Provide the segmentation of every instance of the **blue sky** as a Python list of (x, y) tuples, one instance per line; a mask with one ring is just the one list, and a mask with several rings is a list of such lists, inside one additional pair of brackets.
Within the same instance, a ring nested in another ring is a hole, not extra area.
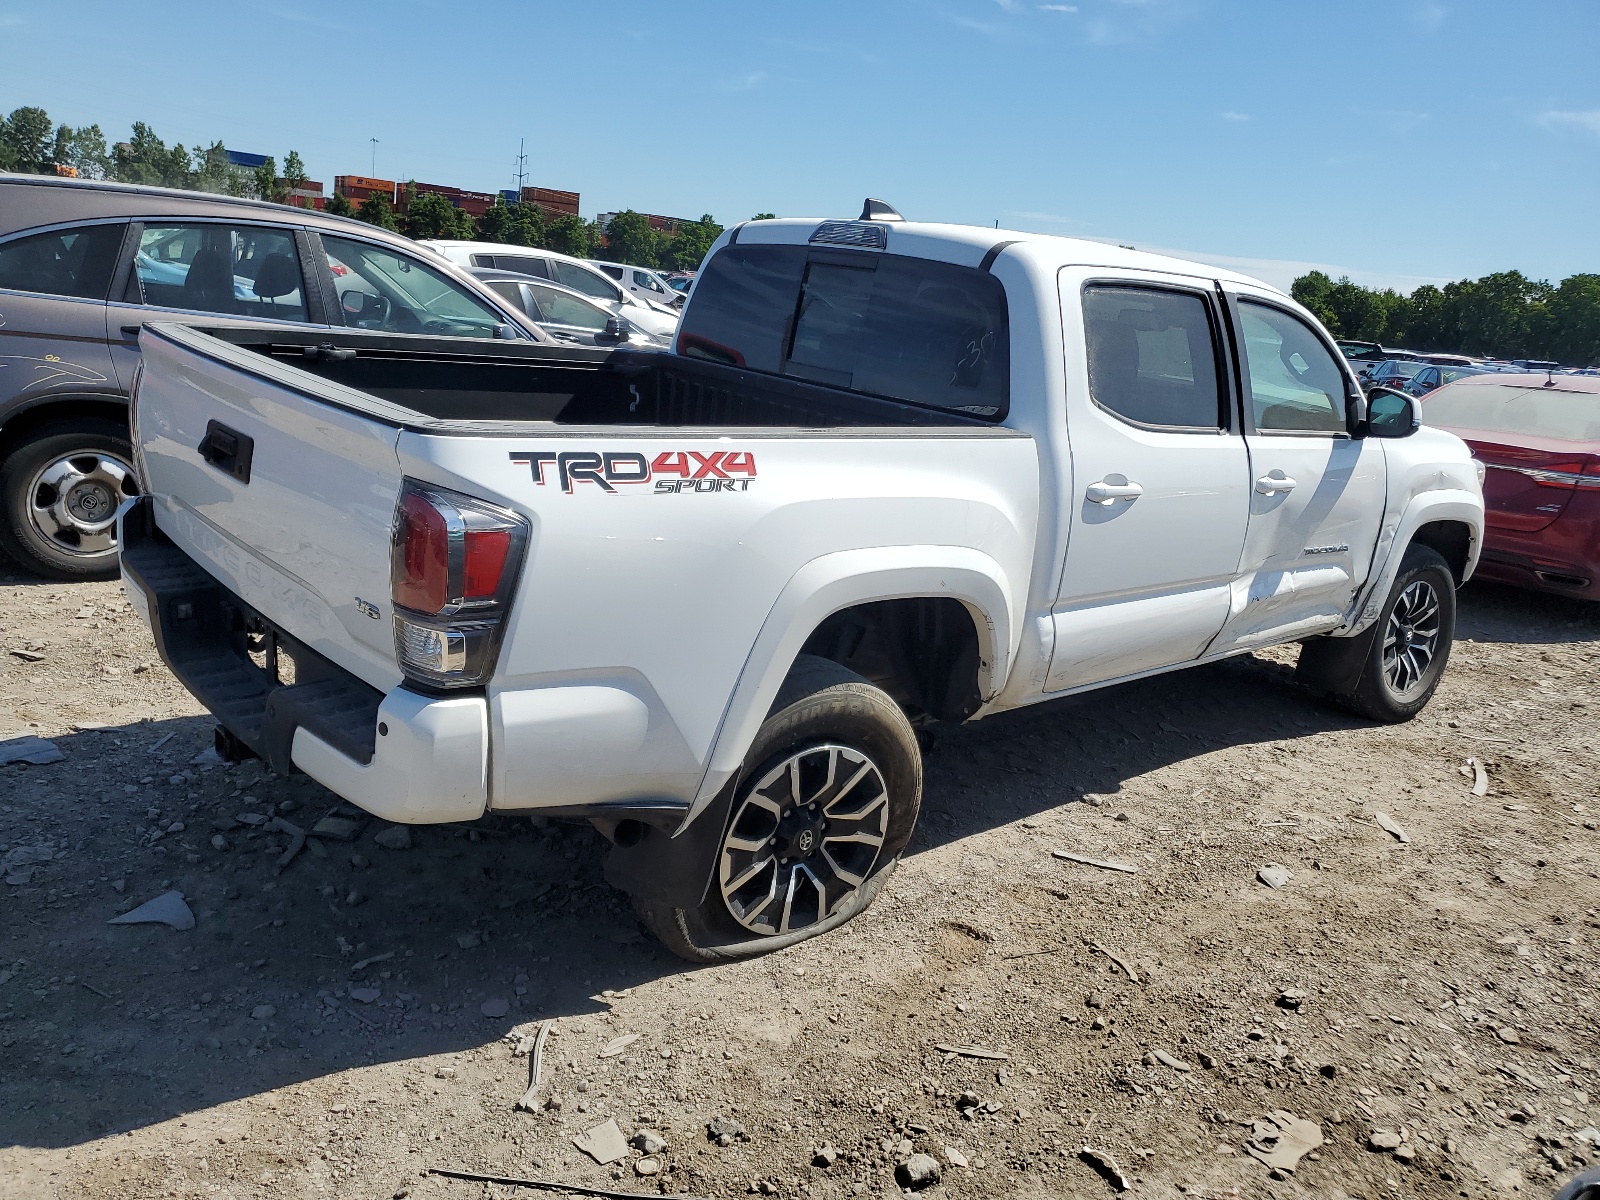
[(510, 185), (519, 138), (527, 138), (529, 183), (581, 191), (584, 215), (627, 207), (679, 216), (854, 215), (865, 194), (886, 198), (909, 216), (1106, 239), (1221, 261), (1283, 284), (1308, 265), (1398, 287), (1516, 267), (1541, 278), (1600, 269), (1600, 5), (1590, 0), (1341, 0), (1336, 5), (1305, 0), (873, 0), (755, 3), (623, 0), (573, 4), (478, 0), (473, 5), (266, 0), (261, 3), (0, 0), (0, 111), (35, 103), (74, 125), (98, 121), (114, 141), (140, 118), (165, 138), (275, 154), (298, 148), (315, 179), (370, 171), (377, 136), (377, 174), (489, 190)]

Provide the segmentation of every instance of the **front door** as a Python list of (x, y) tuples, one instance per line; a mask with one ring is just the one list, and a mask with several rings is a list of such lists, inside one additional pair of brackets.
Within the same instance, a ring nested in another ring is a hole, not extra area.
[(1238, 578), (1233, 585), (1228, 623), (1213, 649), (1220, 652), (1318, 634), (1340, 625), (1369, 571), (1386, 501), (1386, 471), (1383, 443), (1377, 439), (1352, 439), (1347, 432), (1346, 397), (1357, 384), (1324, 334), (1271, 292), (1229, 288), (1229, 301), (1239, 353), (1250, 464), (1250, 517)]
[(1073, 502), (1063, 571), (1054, 612), (1055, 643), (1045, 691), (1062, 691), (1197, 659), (1223, 627), (1249, 518), (1249, 458), (1235, 416), (1218, 299), (1210, 279), (1069, 268), (1059, 278), (1066, 360), (1066, 408)]

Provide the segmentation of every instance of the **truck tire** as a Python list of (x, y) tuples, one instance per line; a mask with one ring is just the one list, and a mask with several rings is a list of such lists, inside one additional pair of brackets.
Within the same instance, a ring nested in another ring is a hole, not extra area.
[(736, 783), (728, 818), (709, 865), (710, 884), (697, 908), (681, 908), (635, 896), (635, 905), (646, 924), (673, 952), (690, 961), (706, 963), (746, 957), (787, 947), (842, 925), (869, 906), (883, 888), (914, 828), (921, 800), (922, 764), (915, 732), (894, 700), (862, 677), (830, 661), (803, 655), (796, 663), (753, 743)]
[(42, 427), (9, 454), (0, 466), (0, 546), (22, 565), (43, 576), (68, 581), (111, 579), (118, 575), (115, 514), (122, 501), (139, 493), (126, 423), (81, 416)]
[(1446, 561), (1429, 546), (1414, 544), (1407, 549), (1398, 574), (1372, 629), (1354, 638), (1321, 638), (1304, 644), (1296, 676), (1350, 712), (1378, 721), (1393, 723), (1408, 720), (1424, 708), (1437, 687), (1450, 655), (1455, 623), (1455, 579)]

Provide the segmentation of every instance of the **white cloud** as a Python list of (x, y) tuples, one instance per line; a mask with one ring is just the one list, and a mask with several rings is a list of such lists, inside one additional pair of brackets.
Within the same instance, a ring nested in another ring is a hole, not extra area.
[(1554, 130), (1566, 128), (1576, 128), (1600, 135), (1600, 110), (1588, 111), (1548, 111), (1539, 115), (1536, 119), (1537, 123), (1547, 129)]
[(1426, 2), (1417, 6), (1411, 14), (1412, 21), (1426, 31), (1431, 32), (1438, 29), (1443, 23), (1447, 14), (1447, 10), (1442, 4), (1434, 2)]
[(718, 89), (724, 91), (743, 91), (752, 89), (760, 85), (767, 77), (767, 72), (758, 70), (748, 72), (742, 75), (721, 81), (717, 85)]
[(1234, 111), (1224, 111), (1220, 115), (1223, 120), (1238, 123), (1245, 123), (1249, 122), (1253, 119), (1250, 115)]
[(1024, 9), (1020, 0), (995, 0), (995, 3), (1005, 12), (1015, 14), (1020, 12)]
[(1074, 14), (1079, 11), (1078, 6), (1069, 4), (1053, 4), (1042, 4), (1038, 5), (1039, 11)]

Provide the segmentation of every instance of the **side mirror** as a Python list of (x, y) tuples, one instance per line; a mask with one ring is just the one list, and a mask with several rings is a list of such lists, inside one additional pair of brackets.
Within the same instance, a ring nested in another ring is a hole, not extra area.
[(508, 323), (501, 323), (495, 325), (495, 336), (500, 339), (505, 340), (516, 340), (518, 335), (513, 326)]
[(1346, 399), (1346, 423), (1347, 431), (1352, 438), (1360, 438), (1367, 435), (1368, 408), (1367, 399), (1360, 386), (1351, 386), (1347, 392)]
[(1391, 388), (1375, 387), (1367, 396), (1368, 417), (1366, 430), (1370, 436), (1382, 438), (1402, 438), (1410, 436), (1422, 427), (1420, 406), (1416, 398)]
[(619, 342), (627, 340), (628, 330), (622, 318), (614, 316), (608, 319), (601, 334), (597, 337), (597, 341)]

